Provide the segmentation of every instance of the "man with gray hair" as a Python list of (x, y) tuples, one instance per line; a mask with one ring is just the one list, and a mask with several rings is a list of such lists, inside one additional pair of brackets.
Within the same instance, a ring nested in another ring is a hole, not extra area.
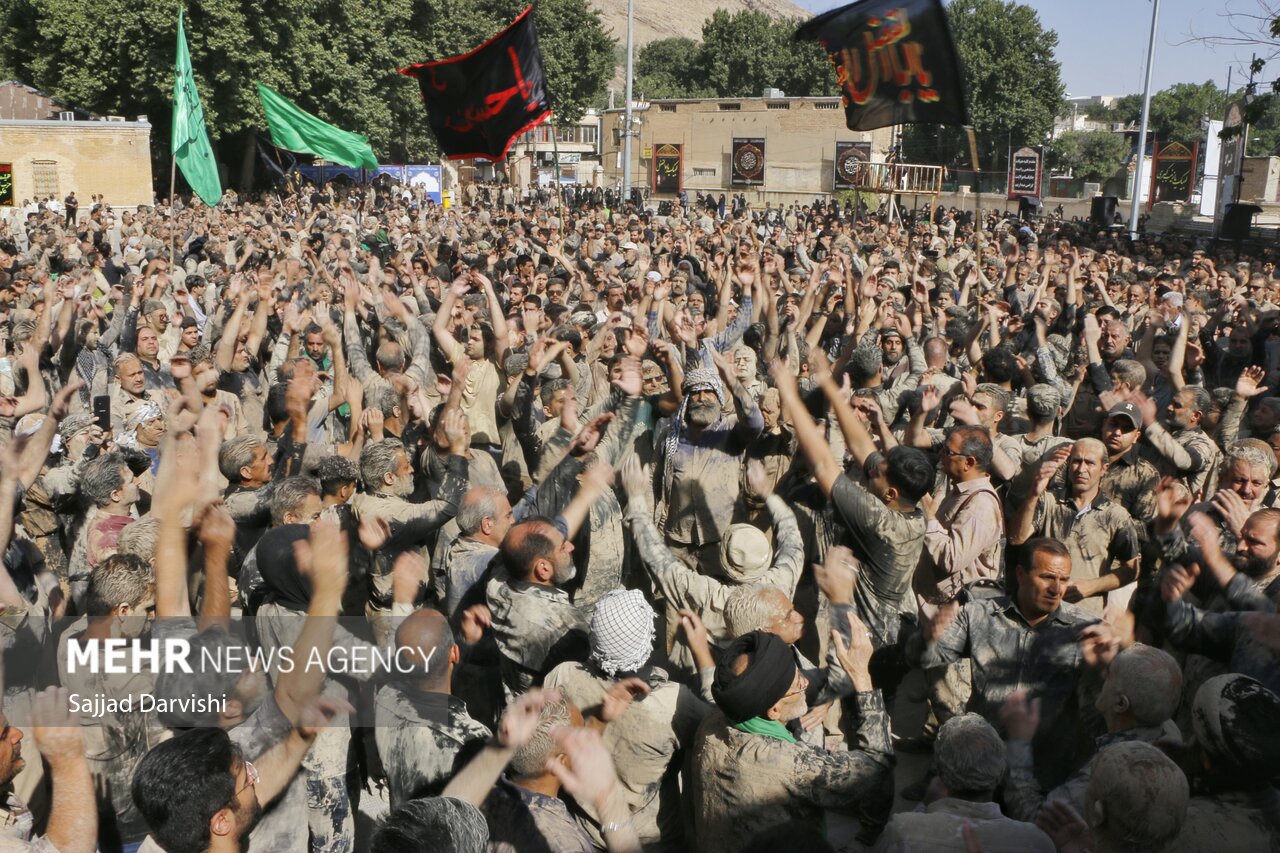
[(936, 778), (931, 782), (922, 811), (895, 813), (873, 849), (878, 853), (910, 853), (914, 851), (966, 851), (976, 848), (988, 853), (1055, 850), (1054, 844), (1044, 832), (1033, 825), (1004, 816), (992, 797), (1003, 779), (1007, 766), (1005, 746), (993, 727), (978, 714), (966, 713), (946, 721), (939, 729), (935, 749)]
[(1053, 802), (1064, 802), (1081, 812), (1085, 807), (1085, 795), (1097, 756), (1110, 744), (1125, 742), (1149, 743), (1168, 752), (1175, 752), (1182, 747), (1181, 733), (1171, 719), (1181, 699), (1183, 678), (1177, 662), (1165, 651), (1143, 644), (1134, 644), (1120, 652), (1111, 662), (1095, 705), (1106, 725), (1107, 732), (1095, 740), (1099, 751), (1060, 785), (1044, 794), (1035, 779), (1031, 741), (1039, 724), (1039, 703), (1020, 691), (1009, 698), (999, 714), (1006, 733), (1010, 768), (1004, 791), (1004, 805), (1011, 816), (1022, 820), (1033, 820)]
[(1212, 398), (1202, 386), (1187, 385), (1177, 392), (1161, 418), (1157, 417), (1156, 402), (1137, 391), (1130, 399), (1142, 413), (1146, 455), (1162, 474), (1178, 477), (1197, 501), (1213, 493), (1221, 451), (1204, 430), (1202, 425), (1211, 408)]
[(514, 514), (507, 496), (498, 490), (487, 486), (473, 486), (463, 497), (455, 519), (459, 534), (440, 551), (432, 569), (432, 587), (447, 616), (451, 619), (455, 618), (459, 607), (477, 582), (482, 578), (507, 532), (514, 522)]

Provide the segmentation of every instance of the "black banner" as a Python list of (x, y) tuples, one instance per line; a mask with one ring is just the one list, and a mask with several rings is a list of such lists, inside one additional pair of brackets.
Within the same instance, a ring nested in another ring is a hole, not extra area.
[(1179, 143), (1172, 143), (1159, 147), (1154, 159), (1152, 169), (1152, 189), (1149, 195), (1148, 208), (1158, 202), (1189, 202), (1194, 188), (1196, 167), (1198, 159), (1198, 143), (1191, 150)]
[(0, 206), (14, 206), (13, 179), (12, 168), (12, 164), (0, 164)]
[(868, 165), (871, 154), (871, 141), (859, 142), (837, 141), (833, 173), (833, 187), (835, 191), (856, 189), (867, 186), (871, 178)]
[(862, 0), (818, 16), (798, 27), (796, 39), (818, 41), (830, 55), (843, 96), (848, 128), (863, 131), (898, 124), (969, 125), (962, 73), (940, 0)]
[(677, 194), (682, 190), (682, 144), (663, 144), (655, 146), (653, 160), (653, 189), (654, 193)]
[(495, 161), (503, 158), (514, 139), (551, 115), (551, 108), (530, 5), (508, 27), (488, 41), (468, 53), (435, 62), (417, 63), (399, 72), (418, 79), (432, 132), (450, 159), (483, 158)]
[(1012, 199), (1022, 196), (1039, 198), (1041, 194), (1042, 178), (1042, 162), (1041, 147), (1025, 147), (1013, 152), (1009, 168), (1007, 198)]
[(259, 158), (271, 180), (274, 186), (285, 185), (290, 192), (295, 192), (294, 177), (297, 173), (297, 159), (292, 152), (278, 147), (269, 142), (263, 133), (259, 132), (257, 139), (257, 149)]
[(732, 142), (731, 179), (731, 186), (736, 187), (763, 185), (765, 165), (765, 140), (761, 138), (734, 138)]

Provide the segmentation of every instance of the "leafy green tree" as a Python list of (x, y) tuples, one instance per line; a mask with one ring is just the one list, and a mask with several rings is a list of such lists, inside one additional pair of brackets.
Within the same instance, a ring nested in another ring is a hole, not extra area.
[[(1183, 83), (1175, 84), (1152, 95), (1148, 131), (1161, 141), (1175, 141), (1188, 145), (1205, 137), (1201, 122), (1206, 117), (1220, 117), (1226, 105), (1227, 93), (1210, 81), (1201, 84)], [(1108, 120), (1137, 124), (1141, 117), (1142, 98), (1139, 93), (1119, 98), (1112, 108), (1102, 113)]]
[(761, 12), (747, 10), (736, 13), (718, 10), (703, 23), (701, 42), (680, 38), (658, 40), (643, 47), (638, 53), (635, 68), (637, 93), (649, 98), (760, 97), (765, 88), (777, 88), (792, 96), (837, 95), (834, 71), (826, 54), (815, 42), (795, 42), (794, 36), (799, 20), (775, 19)]
[(1102, 181), (1111, 176), (1122, 164), (1131, 151), (1131, 145), (1123, 135), (1102, 131), (1079, 132), (1069, 131), (1058, 137), (1046, 151), (1047, 166), (1055, 172), (1070, 170), (1074, 177), (1089, 181)]
[(704, 85), (697, 66), (700, 43), (688, 38), (677, 37), (657, 40), (643, 46), (635, 55), (633, 88), (636, 96), (651, 99), (704, 97), (712, 95), (710, 88)]

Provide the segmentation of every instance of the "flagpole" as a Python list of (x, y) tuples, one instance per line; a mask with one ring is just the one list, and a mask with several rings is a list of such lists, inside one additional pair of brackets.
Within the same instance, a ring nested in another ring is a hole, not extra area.
[(170, 253), (169, 260), (171, 265), (175, 264), (176, 240), (176, 212), (174, 208), (174, 204), (176, 177), (176, 152), (171, 152), (171, 175), (169, 199), (170, 216), (171, 220), (170, 231)]
[(634, 0), (627, 0), (627, 33), (625, 87), (625, 118), (623, 148), (623, 198), (620, 207), (625, 208), (625, 200), (630, 196), (632, 177), (632, 136), (633, 60), (633, 32)]
[(563, 208), (563, 193), (561, 183), (561, 175), (558, 148), (558, 127), (553, 118), (550, 123), (552, 132), (553, 155), (555, 158), (555, 190), (558, 202), (557, 208), (559, 212), (559, 216), (563, 220), (564, 215)]
[(1141, 117), (1129, 222), (1129, 231), (1132, 240), (1137, 238), (1143, 165), (1145, 160), (1145, 152), (1149, 121), (1153, 64), (1160, 0), (1153, 0), (1153, 11), (1150, 31)]

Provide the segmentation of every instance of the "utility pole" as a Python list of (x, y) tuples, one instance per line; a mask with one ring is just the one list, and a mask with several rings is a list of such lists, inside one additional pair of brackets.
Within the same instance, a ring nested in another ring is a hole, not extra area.
[(623, 195), (624, 199), (630, 196), (632, 178), (632, 110), (633, 88), (633, 53), (634, 47), (633, 36), (634, 0), (627, 0), (627, 29), (625, 91), (625, 123), (623, 133)]
[(1153, 4), (1152, 22), (1150, 30), (1139, 136), (1132, 193), (1129, 228), (1131, 238), (1137, 237), (1140, 201), (1150, 109), (1152, 76), (1160, 0), (1152, 0)]

